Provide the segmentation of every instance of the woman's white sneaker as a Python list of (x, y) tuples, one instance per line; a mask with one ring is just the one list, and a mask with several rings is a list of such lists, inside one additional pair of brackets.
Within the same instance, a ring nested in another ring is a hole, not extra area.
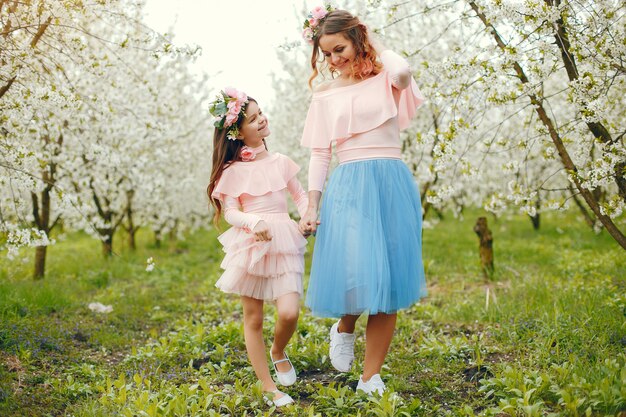
[(379, 374), (375, 374), (366, 382), (363, 381), (362, 376), (360, 378), (357, 386), (356, 391), (362, 390), (365, 394), (370, 395), (374, 393), (379, 393), (377, 394), (382, 395), (386, 389), (386, 387)]
[(354, 349), (355, 335), (350, 333), (339, 333), (337, 329), (339, 321), (331, 326), (329, 337), (330, 335), (330, 341), (329, 356), (332, 364), (335, 369), (341, 372), (347, 372), (350, 370), (354, 357)]

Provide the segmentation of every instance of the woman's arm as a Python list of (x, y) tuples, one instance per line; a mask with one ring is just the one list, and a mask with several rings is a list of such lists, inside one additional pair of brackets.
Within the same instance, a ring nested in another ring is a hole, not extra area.
[(389, 73), (391, 77), (393, 86), (398, 89), (405, 89), (410, 85), (411, 77), (412, 76), (408, 62), (402, 57), (385, 46), (369, 28), (367, 30), (369, 42), (375, 50), (385, 68)]
[(308, 207), (305, 215), (301, 218), (299, 226), (301, 232), (311, 234), (315, 234), (317, 227), (320, 223), (318, 219), (318, 215), (319, 203), (322, 195), (321, 191), (311, 190), (308, 194)]
[(301, 219), (300, 224), (301, 231), (312, 233), (316, 232), (317, 226), (321, 223), (318, 219), (318, 210), (323, 188), (331, 158), (331, 147), (326, 148), (313, 148), (311, 151), (311, 156), (309, 165), (308, 182), (309, 189), (308, 206), (306, 213)]

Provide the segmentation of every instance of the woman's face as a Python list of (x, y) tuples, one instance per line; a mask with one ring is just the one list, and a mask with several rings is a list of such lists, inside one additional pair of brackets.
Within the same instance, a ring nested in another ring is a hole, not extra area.
[(263, 139), (270, 134), (267, 117), (262, 112), (256, 102), (250, 101), (246, 108), (246, 117), (239, 130), (241, 138), (246, 146), (255, 147), (259, 146), (263, 143)]
[(326, 61), (332, 70), (336, 70), (343, 73), (348, 71), (356, 54), (352, 41), (341, 32), (334, 34), (325, 34), (320, 37), (319, 44)]

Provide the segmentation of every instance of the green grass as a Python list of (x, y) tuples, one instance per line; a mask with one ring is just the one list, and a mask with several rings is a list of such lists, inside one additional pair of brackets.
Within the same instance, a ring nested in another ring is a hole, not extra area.
[[(449, 217), (424, 233), (424, 257), (430, 296), (400, 314), (394, 342), (382, 375), (393, 394), (370, 399), (353, 393), (360, 374), (360, 361), (349, 374), (336, 374), (327, 359), (327, 332), (332, 320), (312, 317), (304, 308), (288, 353), (299, 372), (299, 382), (286, 390), (297, 400), (298, 406), (278, 411), (266, 405), (245, 354), (240, 306), (236, 297), (222, 294), (214, 288), (222, 255), (214, 230), (194, 232), (184, 240), (156, 248), (147, 234), (140, 234), (136, 253), (124, 246), (120, 235), (114, 258), (102, 259), (98, 242), (83, 234), (71, 234), (49, 249), (47, 276), (42, 282), (30, 279), (33, 252), (25, 249), (16, 260), (0, 259), (0, 416), (109, 416), (113, 415), (174, 416), (182, 415), (405, 416), (615, 416), (626, 411), (626, 255), (605, 233), (595, 235), (573, 214), (545, 214), (541, 230), (534, 232), (528, 219), (516, 214), (489, 221), (494, 238), (496, 272), (490, 281), (483, 278), (478, 259), (478, 241), (472, 229), (479, 212), (469, 212), (460, 220)], [(362, 360), (364, 319), (357, 324), (356, 357)], [(92, 301), (114, 306), (110, 314), (93, 313), (86, 306)], [(268, 342), (274, 322), (274, 307), (268, 304), (266, 326)], [(144, 270), (149, 256), (157, 263), (153, 272)], [(307, 271), (312, 243), (307, 258)]]

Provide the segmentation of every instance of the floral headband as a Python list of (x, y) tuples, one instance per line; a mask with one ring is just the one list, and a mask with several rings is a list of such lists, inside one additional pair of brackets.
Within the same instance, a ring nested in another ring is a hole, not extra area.
[(245, 117), (244, 106), (248, 101), (247, 95), (243, 92), (231, 87), (227, 87), (220, 92), (214, 101), (210, 103), (209, 110), (212, 115), (217, 118), (214, 124), (215, 128), (228, 130), (227, 138), (230, 140), (236, 140), (239, 133), (237, 123), (240, 118)]
[(320, 6), (316, 6), (309, 14), (303, 25), (303, 29), (302, 36), (311, 46), (314, 42), (314, 38), (318, 36), (319, 24), (327, 17), (328, 13), (334, 10), (330, 4), (328, 4), (324, 7)]

